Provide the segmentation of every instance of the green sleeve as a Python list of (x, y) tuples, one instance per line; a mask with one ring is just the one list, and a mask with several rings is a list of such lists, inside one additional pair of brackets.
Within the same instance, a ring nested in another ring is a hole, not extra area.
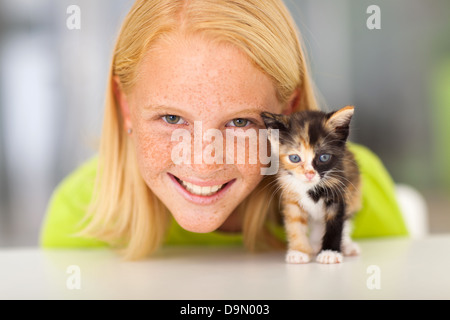
[(365, 147), (354, 144), (349, 144), (349, 148), (354, 154), (360, 169), (362, 182), (362, 208), (355, 216), (353, 220), (353, 231), (352, 235), (354, 238), (388, 236), (404, 236), (409, 234), (396, 199), (394, 184), (389, 174), (378, 157)]
[(40, 245), (45, 248), (66, 247), (97, 247), (107, 245), (97, 240), (79, 237), (74, 235), (83, 227), (80, 223), (84, 217), (92, 196), (97, 167), (97, 158), (93, 158), (77, 169), (62, 181), (62, 182), (55, 190), (50, 200), (46, 215), (42, 225), (40, 237)]

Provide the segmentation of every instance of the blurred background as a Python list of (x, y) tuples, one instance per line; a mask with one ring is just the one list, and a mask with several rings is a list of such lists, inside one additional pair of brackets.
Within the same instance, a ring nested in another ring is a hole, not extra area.
[[(372, 149), (382, 160), (396, 183), (412, 186), (422, 194), (427, 203), (429, 231), (433, 233), (450, 232), (450, 0), (353, 1), (349, 0), (286, 0), (303, 36), (313, 75), (325, 109), (330, 110), (351, 104), (357, 106), (351, 139)], [(96, 153), (101, 127), (105, 86), (112, 48), (122, 20), (133, 2), (132, 0), (0, 0), (0, 246), (34, 246), (38, 244), (39, 231), (52, 191), (65, 176)], [(371, 4), (380, 7), (380, 29), (369, 29), (366, 24), (372, 13), (365, 12)], [(66, 13), (71, 4), (80, 7), (80, 29), (68, 29), (67, 22), (73, 12)]]

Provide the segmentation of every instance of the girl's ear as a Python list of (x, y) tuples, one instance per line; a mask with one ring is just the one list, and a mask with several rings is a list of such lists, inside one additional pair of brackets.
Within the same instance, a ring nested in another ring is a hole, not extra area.
[(129, 106), (126, 94), (125, 94), (121, 88), (120, 80), (119, 80), (118, 76), (114, 76), (113, 79), (113, 89), (115, 97), (122, 115), (124, 130), (129, 132), (130, 129), (132, 129), (132, 122), (131, 122)]
[(289, 115), (297, 110), (297, 107), (300, 101), (301, 95), (299, 90), (298, 88), (294, 90), (294, 91), (288, 100), (286, 107), (286, 108), (283, 112), (284, 115)]

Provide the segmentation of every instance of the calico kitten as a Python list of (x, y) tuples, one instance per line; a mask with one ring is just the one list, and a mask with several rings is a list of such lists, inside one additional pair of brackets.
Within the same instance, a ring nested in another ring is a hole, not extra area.
[(264, 112), (261, 115), (269, 132), (269, 141), (272, 129), (279, 129), (279, 168), (277, 179), (281, 192), (281, 202), (288, 244), (288, 251), (286, 257), (286, 263), (308, 263), (313, 255), (317, 254), (316, 261), (320, 263), (341, 263), (344, 255), (356, 255), (360, 253), (357, 244), (352, 242), (349, 235), (349, 219), (360, 207), (360, 177), (358, 168), (353, 155), (346, 147), (346, 143), (349, 133), (349, 125), (355, 109), (351, 105), (334, 112), (328, 113), (317, 111), (306, 111), (294, 113), (289, 116)]

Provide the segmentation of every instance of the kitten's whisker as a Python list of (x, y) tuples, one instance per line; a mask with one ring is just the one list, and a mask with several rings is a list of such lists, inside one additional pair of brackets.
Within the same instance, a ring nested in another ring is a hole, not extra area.
[(344, 201), (345, 199), (345, 190), (344, 190), (338, 185), (337, 185), (332, 188), (330, 188), (334, 197), (338, 199), (338, 201)]
[(346, 194), (348, 191), (345, 185), (340, 181), (335, 181), (339, 184), (335, 184), (333, 190), (335, 189), (340, 192), (341, 195)]
[[(281, 199), (282, 193), (283, 191), (281, 191), (281, 194), (280, 191), (281, 190), (282, 190), (282, 187), (281, 186), (277, 186), (277, 188), (275, 188), (275, 189), (271, 194), (269, 202), (269, 205), (273, 199), (279, 194), (278, 199)], [(281, 201), (278, 201), (278, 209), (280, 212)]]
[[(340, 198), (343, 200), (345, 199), (345, 195), (348, 194), (348, 190), (346, 185), (341, 181), (333, 177), (333, 181), (328, 180), (330, 179), (325, 179), (323, 180), (325, 185), (329, 188), (333, 196), (333, 197)], [(336, 193), (339, 192), (339, 195)]]
[(276, 186), (278, 182), (276, 179), (272, 179), (274, 180), (267, 182), (265, 186), (258, 191), (259, 192), (265, 191), (268, 188), (273, 188), (275, 184)]
[[(345, 197), (346, 190), (339, 185), (336, 185), (336, 188), (333, 188), (333, 192), (334, 191), (336, 196), (339, 200), (344, 201)], [(339, 183), (341, 182), (339, 181), (338, 181)]]
[(350, 180), (343, 176), (335, 176), (333, 175), (333, 171), (331, 171), (328, 175), (335, 179), (336, 179), (344, 185), (345, 187), (345, 184), (341, 181), (339, 181), (341, 179), (347, 181), (353, 188), (357, 189), (357, 188)]

